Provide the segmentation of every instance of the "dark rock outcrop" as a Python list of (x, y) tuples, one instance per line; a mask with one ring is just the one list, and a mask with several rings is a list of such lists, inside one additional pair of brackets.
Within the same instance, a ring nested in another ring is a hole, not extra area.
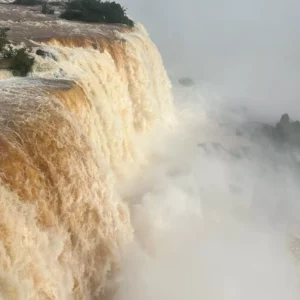
[(283, 114), (285, 115), (282, 115), (280, 120), (276, 125), (275, 129), (277, 134), (279, 138), (286, 142), (300, 146), (300, 122), (298, 121), (291, 121), (291, 120), (288, 114)]
[(36, 52), (36, 54), (44, 58), (48, 57), (56, 61), (57, 61), (57, 59), (53, 54), (42, 49), (37, 49)]
[(195, 82), (193, 81), (194, 80), (188, 77), (184, 77), (182, 78), (181, 78), (177, 81), (183, 86), (189, 87), (195, 85)]

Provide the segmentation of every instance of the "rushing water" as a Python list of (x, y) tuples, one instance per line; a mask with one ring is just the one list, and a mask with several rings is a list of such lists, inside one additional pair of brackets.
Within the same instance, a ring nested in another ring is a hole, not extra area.
[[(224, 106), (222, 98), (213, 93), (214, 89), (197, 85), (186, 88), (174, 84), (172, 96), (170, 83), (158, 51), (141, 25), (132, 30), (93, 28), (93, 36), (83, 37), (84, 26), (80, 25), (81, 35), (59, 36), (34, 44), (50, 54), (43, 57), (37, 56), (33, 72), (27, 79), (9, 78), (0, 80), (0, 299), (95, 299), (110, 298), (118, 300), (188, 299), (220, 300), (249, 299), (268, 300), (295, 299), (299, 297), (297, 252), (299, 181), (299, 169), (296, 150), (286, 145), (276, 146), (253, 125), (253, 121), (261, 121), (244, 109)], [(11, 76), (6, 72), (3, 77)]]
[(169, 81), (159, 54), (142, 26), (138, 26), (133, 31), (112, 33), (103, 31), (103, 27), (92, 37), (57, 37), (36, 45), (43, 48), (49, 55), (43, 58), (37, 56), (34, 71), (28, 79), (8, 78), (0, 81), (1, 100), (0, 125), (0, 167), (1, 171), (0, 222), (0, 294), (3, 299), (94, 299), (101, 296), (106, 284), (106, 278), (116, 273), (123, 244), (129, 243), (134, 236), (127, 206), (117, 188), (117, 182), (137, 172), (143, 163), (147, 163), (148, 141), (146, 137), (158, 125), (161, 129), (171, 126), (175, 121)]

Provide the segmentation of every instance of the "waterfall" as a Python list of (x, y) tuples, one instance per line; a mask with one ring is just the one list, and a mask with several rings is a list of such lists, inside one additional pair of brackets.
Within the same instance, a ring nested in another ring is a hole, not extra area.
[(43, 57), (36, 55), (36, 61), (32, 74), (27, 78), (12, 78), (4, 75), (0, 83), (0, 181), (0, 299), (94, 299), (101, 295), (107, 280), (118, 268), (118, 262), (122, 247), (132, 239), (133, 231), (127, 206), (116, 188), (116, 182), (125, 178), (141, 166), (146, 159), (147, 137), (156, 126), (171, 126), (175, 119), (171, 93), (171, 86), (158, 51), (141, 24), (132, 29), (110, 32), (95, 36), (57, 36), (35, 42), (47, 55)]

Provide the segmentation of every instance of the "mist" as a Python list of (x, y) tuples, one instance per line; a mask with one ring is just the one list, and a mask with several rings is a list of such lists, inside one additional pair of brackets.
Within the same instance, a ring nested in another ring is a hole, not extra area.
[(298, 83), (300, 78), (299, 68), (300, 64), (299, 58), (300, 46), (299, 38), (300, 28), (300, 5), (298, 1), (266, 0), (262, 1), (234, 0), (220, 1), (212, 0), (195, 1), (191, 0), (183, 1), (159, 0), (150, 1), (122, 0), (123, 5), (128, 8), (128, 13), (136, 20), (144, 24), (161, 52), (171, 78), (176, 79), (183, 76), (189, 76), (201, 83), (211, 83), (225, 97), (226, 101), (244, 103), (264, 118), (270, 117), (273, 121), (285, 112), (291, 113), (295, 119), (300, 118), (298, 107), (300, 88)]
[[(296, 156), (300, 154), (272, 144), (269, 139), (258, 131), (252, 131), (245, 115), (241, 115), (240, 111), (227, 110), (220, 100), (198, 86), (188, 89), (175, 85), (174, 90), (175, 103), (180, 120), (176, 128), (167, 134), (156, 132), (152, 140), (152, 155), (148, 167), (144, 167), (139, 175), (120, 186), (120, 192), (129, 204), (133, 224), (135, 231), (135, 242), (126, 249), (118, 280), (118, 287), (115, 299), (119, 300), (134, 299), (203, 299), (207, 300), (256, 299), (260, 300), (283, 299), (298, 299), (300, 294), (298, 257), (300, 220), (298, 212), (300, 208), (299, 198), (300, 194), (299, 184), (300, 174)], [(243, 134), (237, 134), (237, 130), (241, 130)]]
[[(254, 125), (262, 122), (273, 124), (287, 111), (293, 119), (300, 118), (299, 101), (299, 22), (300, 4), (295, 1), (188, 1), (184, 2), (164, 1), (143, 1), (123, 0), (130, 16), (144, 24), (161, 52), (173, 86), (173, 93), (178, 123), (172, 130), (164, 132), (160, 129), (154, 133), (151, 141), (149, 162), (136, 177), (120, 184), (120, 194), (128, 203), (135, 232), (135, 241), (125, 250), (117, 283), (116, 300), (160, 299), (247, 300), (299, 299), (299, 235), (300, 229), (299, 148), (275, 144)], [(177, 79), (186, 75), (194, 79), (196, 84), (189, 88), (179, 85)]]

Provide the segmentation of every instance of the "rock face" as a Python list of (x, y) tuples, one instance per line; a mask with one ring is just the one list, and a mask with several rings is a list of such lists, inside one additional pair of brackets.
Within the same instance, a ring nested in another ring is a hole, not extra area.
[(36, 51), (36, 55), (40, 56), (44, 58), (48, 57), (56, 61), (57, 61), (57, 59), (53, 54), (42, 49), (37, 49)]
[(284, 113), (281, 117), (280, 121), (277, 123), (275, 128), (277, 135), (282, 141), (290, 143), (295, 145), (300, 146), (300, 122), (298, 121), (291, 121), (289, 115)]
[[(253, 132), (253, 136), (258, 136), (262, 134), (267, 137), (278, 146), (286, 144), (286, 145), (290, 145), (300, 147), (300, 121), (296, 120), (297, 121), (292, 121), (287, 113), (286, 113), (281, 116), (279, 123), (278, 121), (275, 126), (267, 124), (257, 124), (256, 128)], [(250, 131), (250, 128), (246, 128), (246, 131), (240, 130), (238, 131), (240, 136), (244, 132)]]
[(290, 118), (288, 114), (283, 114), (280, 119), (280, 120), (276, 125), (276, 129), (277, 131), (282, 137), (287, 136), (291, 133), (291, 125)]

